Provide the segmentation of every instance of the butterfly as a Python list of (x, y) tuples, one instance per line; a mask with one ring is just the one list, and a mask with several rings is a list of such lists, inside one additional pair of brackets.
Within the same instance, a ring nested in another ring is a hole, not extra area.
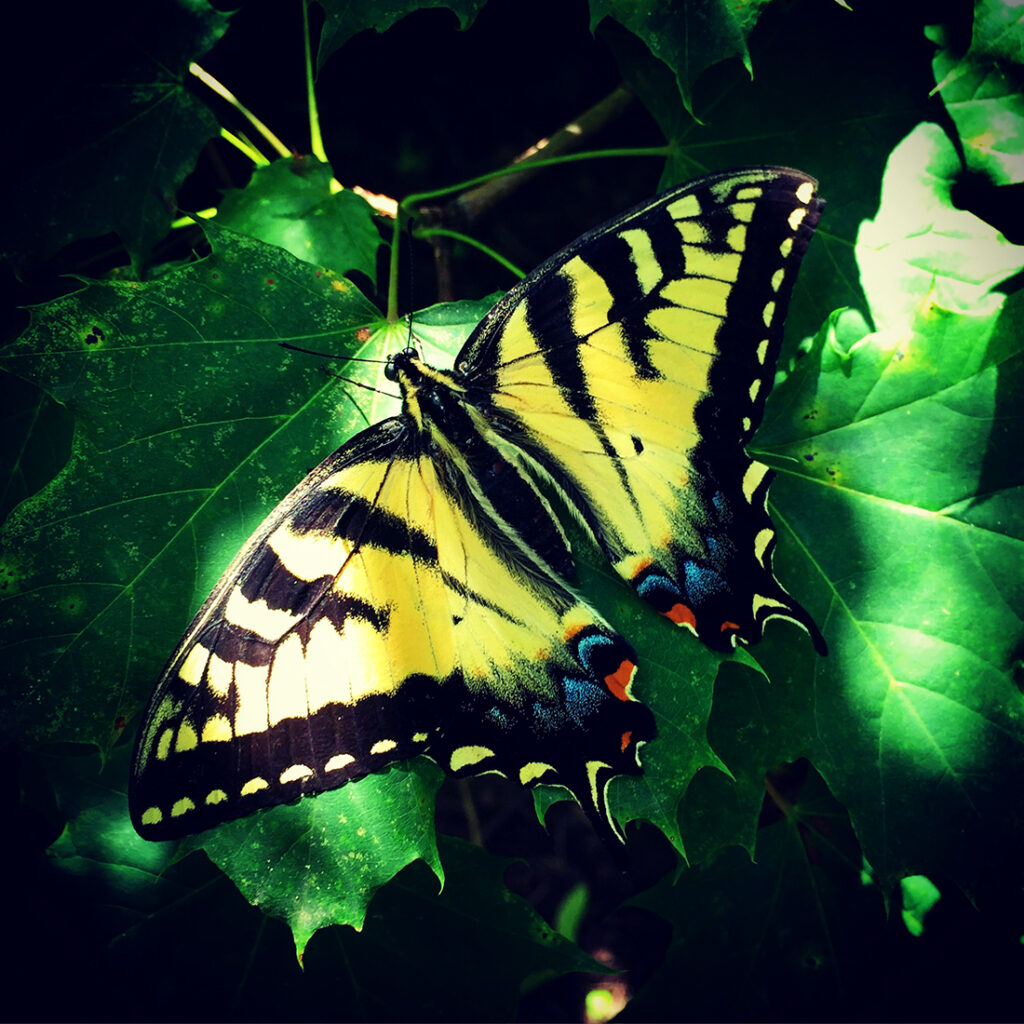
[(137, 735), (130, 792), (131, 820), (145, 839), (169, 839), (354, 780), (423, 753), (454, 775), (497, 772), (527, 785), (550, 782), (567, 788), (601, 829), (622, 838), (606, 799), (611, 778), (642, 773), (640, 749), (657, 734), (653, 714), (632, 693), (639, 655), (572, 587), (574, 559), (558, 513), (567, 511), (591, 534), (617, 572), (654, 608), (716, 650), (758, 641), (768, 620), (777, 616), (802, 626), (823, 654), (825, 644), (812, 618), (779, 584), (770, 567), (776, 537), (765, 505), (772, 472), (745, 454), (770, 390), (794, 277), (823, 208), (812, 177), (783, 167), (758, 167), (713, 174), (670, 190), (587, 233), (540, 266), (496, 304), (469, 337), (450, 371), (431, 367), (411, 346), (390, 356), (385, 374), (402, 392), (402, 414), (375, 424), (342, 445), (284, 498), (243, 547), (194, 619), (163, 672)]

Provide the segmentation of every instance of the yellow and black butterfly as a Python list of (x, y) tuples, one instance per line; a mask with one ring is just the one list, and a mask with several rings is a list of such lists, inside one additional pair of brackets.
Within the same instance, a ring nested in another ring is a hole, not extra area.
[(797, 170), (764, 167), (714, 174), (669, 191), (586, 234), (550, 259), (505, 296), (473, 331), (450, 372), (431, 368), (410, 348), (391, 356), (386, 375), (402, 390), (403, 412), (358, 434), (315, 469), (272, 512), (228, 568), (172, 656), (154, 693), (136, 743), (131, 790), (132, 822), (146, 839), (172, 838), (357, 779), (399, 760), (426, 753), (453, 775), (499, 772), (524, 783), (553, 782), (569, 789), (599, 826), (620, 834), (606, 804), (607, 783), (618, 774), (640, 774), (639, 749), (656, 734), (653, 716), (630, 692), (638, 655), (569, 585), (575, 564), (549, 497), (553, 493), (596, 539), (619, 574), (660, 612), (717, 650), (758, 640), (768, 618), (783, 617), (804, 626), (822, 652), (825, 645), (812, 619), (781, 587), (770, 568), (775, 536), (765, 505), (771, 472), (743, 452), (763, 415), (796, 271), (822, 210), (814, 180)]

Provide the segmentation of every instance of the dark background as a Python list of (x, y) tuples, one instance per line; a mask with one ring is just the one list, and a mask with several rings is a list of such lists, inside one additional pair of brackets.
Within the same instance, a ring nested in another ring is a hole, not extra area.
[[(607, 24), (594, 40), (583, 0), (490, 0), (469, 32), (458, 32), (451, 11), (415, 12), (385, 34), (362, 32), (328, 63), (317, 85), (326, 151), (339, 180), (395, 197), (457, 181), (497, 168), (595, 103), (621, 80), (607, 39), (621, 30)], [(8, 1019), (278, 1019), (334, 1016), (358, 1020), (351, 1006), (333, 1004), (330, 974), (310, 963), (305, 978), (297, 975), (285, 926), (263, 920), (203, 858), (192, 858), (178, 869), (208, 885), (211, 907), (246, 919), (245, 930), (181, 937), (193, 950), (148, 949), (120, 961), (105, 946), (110, 914), (88, 881), (60, 873), (44, 854), (63, 826), (59, 805), (45, 778), (45, 761), (9, 746), (2, 760), (9, 952), (3, 957), (3, 1016)], [(871, 971), (854, 980), (849, 1005), (808, 1005), (804, 994), (780, 984), (773, 1019), (1020, 1019), (1020, 950), (1024, 921), (1019, 890), (991, 893), (980, 910), (939, 878), (943, 896), (920, 939), (908, 936), (894, 907), (889, 921), (860, 937), (871, 949)], [(669, 926), (648, 912), (625, 910), (605, 922), (605, 913), (673, 867), (665, 842), (646, 829), (630, 852), (632, 873), (626, 876), (569, 807), (552, 812), (552, 837), (536, 826), (528, 797), (515, 787), (484, 779), (471, 786), (489, 848), (525, 859), (508, 870), (508, 882), (550, 918), (572, 885), (585, 880), (593, 898), (579, 941), (587, 949), (608, 948), (636, 985), (655, 967), (669, 938)], [(74, 129), (54, 134), (53, 126), (75, 82), (135, 46), (159, 15), (159, 4), (36, 5), (9, 34), (5, 65), (9, 131), (4, 203), (20, 202), (19, 184), (58, 149), (74, 143)], [(527, 269), (592, 225), (657, 189), (662, 165), (658, 160), (607, 161), (552, 170), (536, 177), (479, 228), (489, 243)], [(309, 149), (298, 5), (248, 0), (234, 17), (226, 37), (200, 62), (297, 151)], [(917, 61), (922, 95), (931, 87), (920, 25), (942, 19), (944, 5), (855, 2), (856, 18), (825, 0), (770, 4), (751, 42), (755, 65), (770, 60), (781, 31), (795, 49), (828, 46), (873, 62), (873, 74), (884, 75), (893, 61)], [(124, 261), (115, 238), (81, 241), (19, 279), (3, 269), (4, 341), (25, 324), (22, 306), (65, 291), (68, 273), (99, 275)], [(247, 164), (224, 144), (209, 146), (178, 197), (183, 209), (216, 205), (220, 189), (245, 185)], [(520, 1020), (578, 1019), (587, 978), (572, 976), (539, 988), (522, 1002)], [(1021, 219), (1020, 192), (992, 191), (967, 180), (963, 200), (1015, 236)], [(663, 140), (652, 118), (638, 105), (587, 147), (659, 145)], [(248, 994), (221, 990), (217, 979), (225, 963), (234, 963), (261, 929), (270, 929), (274, 956), (250, 965)], [(478, 259), (458, 259), (457, 282), (462, 295), (476, 297), (511, 284), (507, 276)], [(696, 89), (698, 112), (707, 110), (717, 91), (747, 77), (737, 60), (706, 74)], [(465, 833), (464, 792), (448, 783), (438, 807), (441, 831)], [(66, 457), (72, 423), (57, 407), (46, 409), (53, 469)], [(433, 301), (431, 260), (424, 246), (405, 289), (417, 306)], [(683, 990), (658, 1019), (714, 1015), (706, 996), (694, 1004)], [(6, 377), (0, 395), (4, 417), (36, 397), (20, 383)], [(46, 482), (32, 477), (7, 490), (7, 508)], [(791, 73), (794, 91), (823, 88), (796, 65)], [(192, 242), (163, 248), (162, 258), (183, 258)], [(968, 4), (949, 5), (962, 32)], [(806, 765), (791, 773), (797, 787)]]

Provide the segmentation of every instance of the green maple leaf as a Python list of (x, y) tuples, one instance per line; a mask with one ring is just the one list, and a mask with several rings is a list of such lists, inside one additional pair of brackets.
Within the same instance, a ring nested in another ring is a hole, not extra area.
[(966, 164), (970, 169), (985, 174), (997, 185), (1024, 182), (1024, 161), (1020, 158), (1024, 136), (1024, 103), (1019, 84), (1020, 67), (1024, 62), (1024, 16), (1019, 5), (1003, 3), (999, 0), (980, 0), (975, 4), (971, 43), (965, 53), (956, 52), (950, 42), (947, 26), (930, 26), (926, 34), (940, 46), (933, 60), (936, 87), (961, 137)]
[(40, 9), (45, 25), (18, 24), (19, 60), (32, 70), (32, 81), (38, 83), (25, 99), (32, 118), (12, 189), (19, 201), (8, 210), (0, 253), (21, 273), (75, 240), (115, 233), (129, 253), (136, 271), (148, 265), (154, 245), (167, 234), (173, 214), (175, 192), (194, 167), (201, 148), (220, 131), (213, 115), (185, 86), (188, 65), (209, 50), (227, 29), (228, 17), (203, 0), (160, 0), (143, 8), (121, 3), (62, 9), (58, 17)]
[(314, 265), (330, 267), (339, 275), (358, 270), (372, 282), (377, 276), (376, 255), (382, 241), (372, 218), (372, 208), (363, 198), (348, 189), (338, 192), (332, 191), (333, 173), (331, 167), (310, 157), (301, 159), (286, 158), (256, 169), (247, 187), (227, 192), (217, 209), (216, 224), (285, 249), (297, 258)]
[[(863, 225), (856, 249), (876, 331), (854, 310), (841, 311), (828, 321), (817, 339), (813, 363), (787, 381), (778, 399), (805, 409), (800, 436), (774, 437), (770, 424), (760, 439), (781, 473), (772, 496), (782, 521), (807, 546), (820, 573), (818, 608), (832, 652), (799, 683), (813, 703), (813, 734), (802, 744), (850, 812), (866, 855), (887, 886), (905, 874), (944, 874), (972, 887), (990, 870), (993, 848), (1011, 860), (1024, 810), (1019, 768), (1024, 761), (1024, 702), (1012, 676), (1024, 632), (1024, 516), (1019, 498), (1024, 481), (1014, 440), (1021, 436), (1022, 306), (1019, 292), (1008, 298), (990, 286), (1024, 264), (1024, 252), (971, 214), (953, 209), (949, 196), (957, 166), (952, 147), (935, 126), (921, 125), (891, 156), (878, 219)], [(780, 724), (789, 712), (779, 707), (764, 718)], [(801, 463), (811, 474), (786, 470)]]

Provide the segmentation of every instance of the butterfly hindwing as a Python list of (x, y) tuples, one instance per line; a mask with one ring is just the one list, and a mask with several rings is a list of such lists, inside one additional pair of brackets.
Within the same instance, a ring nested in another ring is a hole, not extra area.
[(800, 624), (823, 646), (814, 622), (777, 582), (770, 566), (775, 533), (765, 505), (771, 473), (743, 452), (762, 417), (780, 348), (783, 323), (798, 265), (821, 212), (813, 180), (802, 173), (779, 168), (757, 168), (706, 177), (665, 194), (585, 236), (548, 261), (499, 302), (468, 341), (455, 366), (473, 393), (481, 395), (491, 422), (535, 458), (590, 527), (618, 572), (664, 615), (694, 631), (711, 647), (726, 649), (736, 640), (757, 641), (768, 618), (782, 616)]

